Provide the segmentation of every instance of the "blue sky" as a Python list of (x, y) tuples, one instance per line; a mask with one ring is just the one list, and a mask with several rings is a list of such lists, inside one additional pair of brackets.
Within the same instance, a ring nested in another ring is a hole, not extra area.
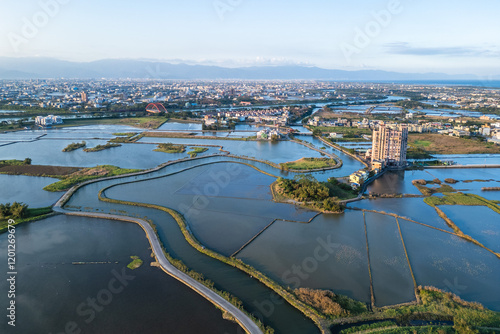
[(15, 57), (48, 57), (76, 61), (88, 61), (111, 58), (155, 59), (171, 61), (229, 66), (304, 64), (337, 69), (378, 69), (405, 72), (440, 72), (456, 74), (500, 75), (500, 19), (500, 1), (493, 0), (464, 1), (396, 0), (304, 1), (286, 0), (185, 0), (179, 1), (137, 0), (26, 0), (20, 1), (0, 0), (0, 56)]

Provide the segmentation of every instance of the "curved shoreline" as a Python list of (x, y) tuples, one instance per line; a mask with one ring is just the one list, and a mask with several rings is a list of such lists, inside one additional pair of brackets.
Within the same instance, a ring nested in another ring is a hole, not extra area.
[(248, 333), (253, 334), (263, 334), (262, 330), (242, 311), (225, 299), (207, 287), (178, 269), (172, 264), (168, 260), (165, 256), (161, 245), (155, 232), (149, 223), (142, 219), (110, 214), (99, 213), (76, 212), (65, 210), (61, 206), (57, 205), (52, 208), (56, 212), (72, 216), (80, 216), (92, 218), (115, 220), (134, 223), (138, 224), (144, 231), (152, 248), (156, 260), (159, 264), (160, 268), (165, 272), (189, 287), (211, 302), (216, 306), (226, 312), (232, 315), (237, 323)]

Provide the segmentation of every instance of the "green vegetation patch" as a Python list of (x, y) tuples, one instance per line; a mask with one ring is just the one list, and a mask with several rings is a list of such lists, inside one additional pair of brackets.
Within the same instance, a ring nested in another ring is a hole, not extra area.
[(486, 206), (498, 213), (500, 213), (500, 206), (496, 203), (492, 201), (486, 199), (478, 195), (472, 194), (467, 194), (460, 192), (455, 193), (445, 193), (445, 196), (441, 197), (432, 196), (424, 199), (425, 203), (433, 207), (441, 205), (455, 205), (478, 206)]
[[(431, 181), (419, 180), (414, 180), (413, 179), (412, 184), (418, 188), (421, 193), (425, 196), (430, 196), (437, 193), (449, 193), (456, 192), (456, 189), (455, 189), (449, 185), (445, 184), (440, 184), (442, 183), (438, 180)], [(429, 184), (436, 184), (440, 186), (435, 187), (431, 187), (425, 186)]]
[[(356, 326), (351, 327), (347, 329), (340, 331), (340, 334), (344, 334), (357, 333), (364, 331), (366, 331), (376, 329), (381, 329), (389, 327), (393, 327), (397, 325), (392, 321), (382, 321), (380, 322), (373, 323), (371, 324), (367, 324)], [(377, 331), (377, 333), (381, 333), (379, 332)]]
[(420, 147), (416, 147), (410, 146), (407, 151), (407, 159), (431, 159), (434, 157), (433, 156), (422, 148)]
[(329, 189), (329, 194), (331, 197), (335, 197), (341, 200), (345, 200), (354, 198), (358, 196), (358, 191), (353, 189), (352, 188), (349, 184), (340, 182), (335, 178), (333, 177), (328, 179), (328, 182), (324, 182), (325, 186)]
[(427, 147), (431, 145), (432, 144), (431, 141), (423, 140), (416, 140), (411, 144), (418, 147)]
[(72, 143), (65, 147), (62, 151), (65, 152), (70, 152), (76, 150), (80, 148), (86, 147), (86, 143), (87, 142), (83, 141), (80, 143)]
[(163, 143), (165, 144), (158, 144), (157, 149), (156, 149), (153, 151), (168, 153), (181, 153), (185, 152), (186, 146), (181, 144)]
[(280, 166), (283, 170), (311, 170), (316, 169), (327, 168), (336, 166), (337, 162), (335, 159), (325, 158), (302, 158), (292, 162), (281, 163)]
[(113, 135), (120, 135), (117, 137), (113, 138), (109, 140), (109, 143), (132, 143), (137, 141), (143, 137), (145, 136), (143, 134), (133, 133), (119, 133)]
[(321, 126), (316, 127), (314, 126), (310, 126), (314, 133), (314, 130), (318, 130), (322, 132), (323, 133), (331, 133), (333, 132), (338, 133), (342, 133), (344, 136), (344, 138), (356, 138), (360, 137), (364, 134), (367, 135), (371, 135), (372, 131), (369, 129), (362, 129), (350, 127), (339, 127), (335, 126), (331, 127)]
[(95, 152), (105, 150), (110, 148), (117, 147), (121, 146), (121, 144), (112, 143), (108, 143), (104, 145), (98, 145), (92, 148), (85, 148), (84, 151), (87, 152)]
[(483, 141), (479, 138), (475, 137), (464, 138), (460, 138), (452, 136), (433, 133), (410, 133), (408, 139), (408, 145), (411, 147), (422, 149), (431, 154), (466, 154), (489, 153), (495, 154), (500, 153), (500, 147), (497, 145), (488, 145), (488, 143)]
[(366, 306), (363, 302), (356, 301), (345, 296), (337, 295), (331, 291), (327, 290), (320, 290), (305, 288), (299, 288), (294, 290), (295, 295), (303, 302), (310, 305), (318, 311), (329, 317), (334, 318), (358, 315), (368, 311)]
[(204, 147), (191, 147), (191, 151), (188, 152), (188, 153), (192, 159), (193, 158), (197, 156), (197, 155), (205, 152), (208, 151), (208, 148)]
[(127, 266), (128, 269), (134, 270), (140, 267), (143, 263), (143, 261), (137, 256), (130, 256), (130, 257), (132, 260)]
[[(389, 334), (452, 334), (457, 333), (452, 326), (434, 326), (414, 326), (402, 327), (386, 329), (375, 330), (375, 329), (365, 332), (366, 333)], [(466, 332), (469, 333), (482, 333), (480, 332)]]
[(4, 204), (0, 204), (0, 234), (5, 232), (8, 228), (8, 220), (12, 218), (16, 222), (10, 225), (14, 226), (19, 225), (19, 224), (43, 218), (48, 215), (52, 213), (52, 207), (36, 208), (29, 208), (26, 204), (14, 202), (12, 205), (10, 203)]
[(44, 190), (53, 192), (66, 190), (77, 184), (88, 180), (112, 176), (127, 174), (137, 172), (141, 170), (137, 169), (123, 169), (119, 167), (108, 165), (103, 165), (90, 168), (85, 168), (71, 174), (65, 176), (61, 176), (61, 180), (46, 186)]
[(17, 166), (30, 165), (32, 161), (30, 158), (26, 158), (25, 160), (14, 160), (16, 159), (10, 160), (0, 160), (0, 169), (1, 167), (12, 166)]
[(137, 132), (126, 132), (122, 133), (114, 133), (111, 135), (123, 137), (127, 137), (129, 138), (134, 136), (137, 135)]
[(305, 205), (322, 211), (340, 213), (344, 211), (344, 206), (339, 203), (339, 198), (334, 194), (342, 194), (350, 198), (357, 197), (357, 192), (351, 189), (350, 185), (342, 185), (335, 179), (328, 182), (319, 182), (310, 175), (299, 175), (292, 179), (279, 178), (272, 186), (274, 199), (280, 201), (290, 199), (301, 202)]
[(141, 128), (153, 129), (157, 129), (159, 127), (168, 120), (168, 118), (164, 116), (151, 116), (147, 117), (136, 117), (130, 118), (120, 119), (114, 124), (120, 124), (133, 126)]
[(434, 287), (426, 287), (418, 286), (418, 292), (422, 302), (419, 304), (387, 309), (383, 311), (389, 317), (394, 318), (403, 323), (415, 317), (415, 315), (424, 315), (431, 320), (452, 320), (454, 323), (454, 330), (459, 333), (478, 333), (473, 327), (500, 327), (500, 313), (485, 309), (481, 304), (477, 303), (464, 301), (457, 296), (451, 293), (443, 291)]

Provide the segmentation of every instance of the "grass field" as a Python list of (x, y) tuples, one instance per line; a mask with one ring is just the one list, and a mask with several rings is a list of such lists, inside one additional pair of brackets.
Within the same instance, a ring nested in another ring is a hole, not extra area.
[(431, 145), (432, 143), (430, 141), (420, 140), (416, 140), (413, 142), (413, 146), (414, 145), (418, 147), (427, 147)]
[(92, 119), (69, 119), (64, 121), (64, 124), (55, 126), (56, 127), (67, 127), (89, 125), (99, 124), (118, 125), (124, 125), (148, 129), (156, 129), (168, 120), (166, 117), (131, 117), (129, 118), (114, 118)]
[(408, 145), (415, 148), (419, 148), (429, 153), (440, 154), (472, 154), (487, 153), (500, 154), (500, 146), (492, 143), (482, 142), (478, 140), (461, 138), (438, 134), (409, 134)]
[(336, 166), (337, 162), (333, 159), (327, 158), (302, 158), (292, 162), (288, 162), (280, 164), (284, 169), (291, 170), (307, 170), (324, 168)]
[(192, 158), (196, 157), (198, 154), (206, 152), (208, 149), (209, 148), (201, 147), (191, 147), (192, 151), (187, 152), (190, 156)]
[(137, 256), (131, 256), (132, 261), (127, 265), (127, 269), (128, 268), (132, 270), (139, 268), (143, 263), (143, 261)]
[(459, 192), (457, 193), (445, 193), (445, 196), (441, 197), (432, 196), (424, 199), (424, 202), (431, 206), (446, 205), (454, 205), (477, 206), (486, 206), (496, 212), (500, 214), (500, 206), (496, 203), (492, 201), (486, 199), (478, 195), (472, 194), (467, 194)]

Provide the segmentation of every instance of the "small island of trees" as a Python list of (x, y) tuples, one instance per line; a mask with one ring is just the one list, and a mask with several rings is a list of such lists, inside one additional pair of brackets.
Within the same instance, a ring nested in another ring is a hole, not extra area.
[(337, 179), (332, 178), (327, 182), (318, 182), (315, 178), (310, 175), (299, 175), (292, 179), (279, 178), (273, 185), (273, 194), (276, 201), (285, 201), (291, 199), (295, 201), (300, 202), (304, 205), (322, 211), (336, 213), (342, 213), (344, 209), (344, 205), (339, 202), (339, 200), (353, 198), (358, 195), (357, 191), (352, 189), (348, 184), (340, 183)]
[(153, 151), (168, 153), (184, 153), (186, 148), (185, 145), (177, 145), (170, 143), (166, 143), (162, 144), (159, 144), (155, 150)]
[(80, 143), (72, 143), (65, 147), (62, 151), (65, 152), (70, 152), (76, 150), (80, 148), (86, 147), (86, 143), (87, 142), (83, 141)]

